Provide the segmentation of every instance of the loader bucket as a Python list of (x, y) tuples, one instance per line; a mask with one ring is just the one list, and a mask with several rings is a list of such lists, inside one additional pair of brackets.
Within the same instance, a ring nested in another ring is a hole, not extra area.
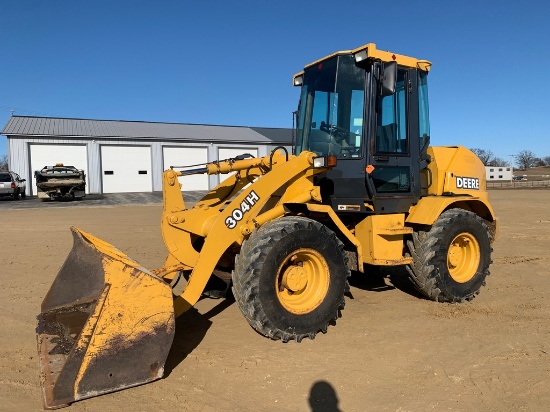
[(38, 320), (37, 336), (43, 400), (45, 409), (61, 408), (75, 401), (153, 381), (163, 376), (165, 362), (174, 337), (175, 328), (172, 290), (162, 279), (152, 274), (111, 245), (72, 226), (74, 245), (43, 302)]

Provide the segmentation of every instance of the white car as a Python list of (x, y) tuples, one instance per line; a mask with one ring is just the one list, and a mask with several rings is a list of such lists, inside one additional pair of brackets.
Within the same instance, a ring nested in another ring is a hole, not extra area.
[(20, 197), (24, 199), (26, 196), (25, 189), (26, 191), (26, 179), (21, 179), (17, 173), (9, 171), (4, 172), (0, 172), (0, 196), (11, 196), (14, 200), (18, 200)]

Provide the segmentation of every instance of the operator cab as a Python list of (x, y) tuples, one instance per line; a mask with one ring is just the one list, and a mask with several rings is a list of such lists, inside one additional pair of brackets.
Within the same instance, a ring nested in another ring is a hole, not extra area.
[(431, 63), (421, 60), (377, 50), (373, 43), (354, 50), (339, 52), (306, 66), (304, 71), (294, 76), (294, 86), (301, 86), (301, 94), (297, 117), (295, 155), (305, 150), (314, 152), (321, 156), (330, 155), (337, 157), (337, 166), (318, 178), (316, 182), (321, 188), (324, 201), (332, 205), (336, 211), (391, 213), (406, 212), (421, 196), (421, 171), (425, 169), (429, 161), (426, 151), (429, 144), (429, 126), (427, 84), (427, 76)]

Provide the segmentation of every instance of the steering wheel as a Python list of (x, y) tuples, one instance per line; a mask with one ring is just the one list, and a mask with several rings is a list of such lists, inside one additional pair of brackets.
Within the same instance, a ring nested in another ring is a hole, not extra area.
[(344, 128), (334, 125), (329, 124), (322, 121), (320, 125), (320, 130), (327, 133), (332, 136), (339, 142), (345, 139), (347, 142), (347, 140), (350, 136), (352, 133), (348, 130)]

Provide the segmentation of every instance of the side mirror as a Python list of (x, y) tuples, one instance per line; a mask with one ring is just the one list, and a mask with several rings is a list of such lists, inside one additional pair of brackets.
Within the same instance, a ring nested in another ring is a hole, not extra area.
[(381, 93), (382, 97), (391, 95), (395, 93), (397, 77), (397, 62), (393, 61), (384, 64), (382, 68), (383, 73), (382, 74)]
[(20, 179), (21, 182), (26, 182), (26, 179)]

